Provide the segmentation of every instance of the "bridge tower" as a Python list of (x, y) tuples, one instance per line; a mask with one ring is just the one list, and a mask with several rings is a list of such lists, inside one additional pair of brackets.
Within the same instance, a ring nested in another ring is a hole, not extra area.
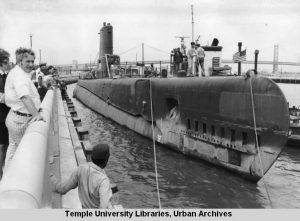
[(278, 73), (278, 45), (274, 45), (274, 52), (273, 67), (273, 74)]

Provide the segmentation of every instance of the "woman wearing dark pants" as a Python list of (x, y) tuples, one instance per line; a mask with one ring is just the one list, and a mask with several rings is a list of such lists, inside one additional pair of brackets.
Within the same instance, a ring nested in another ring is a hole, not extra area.
[(6, 74), (9, 68), (9, 53), (2, 49), (0, 49), (0, 180), (1, 180), (3, 172), (3, 168), (5, 160), (5, 157), (8, 145), (8, 130), (5, 124), (6, 117), (10, 109), (6, 106), (5, 101), (4, 90), (7, 74)]

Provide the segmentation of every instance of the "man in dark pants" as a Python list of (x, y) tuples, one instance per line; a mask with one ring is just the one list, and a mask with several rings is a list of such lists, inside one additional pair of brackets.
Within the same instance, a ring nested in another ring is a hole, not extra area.
[(199, 66), (200, 64), (201, 71), (201, 75), (204, 76), (205, 76), (204, 63), (205, 53), (204, 49), (199, 45), (201, 44), (196, 44), (197, 50), (196, 48), (197, 56), (197, 63), (196, 67), (198, 75), (200, 75), (199, 73), (200, 71)]
[(63, 100), (65, 96), (67, 93), (66, 92), (67, 88), (66, 83), (63, 81), (61, 81), (60, 84), (61, 93)]
[(9, 107), (6, 106), (5, 101), (4, 90), (7, 74), (8, 69), (9, 71), (9, 53), (2, 49), (0, 49), (0, 180), (1, 180), (3, 172), (3, 168), (5, 160), (6, 153), (8, 145), (8, 130), (5, 124), (6, 117), (9, 111)]
[(37, 89), (40, 96), (40, 98), (41, 102), (42, 102), (48, 90), (47, 89), (43, 84), (43, 80), (42, 76), (39, 76), (38, 79), (38, 85)]
[(179, 48), (173, 50), (175, 51), (174, 55), (175, 71), (177, 71), (181, 70), (182, 67), (183, 57), (182, 53), (181, 53)]

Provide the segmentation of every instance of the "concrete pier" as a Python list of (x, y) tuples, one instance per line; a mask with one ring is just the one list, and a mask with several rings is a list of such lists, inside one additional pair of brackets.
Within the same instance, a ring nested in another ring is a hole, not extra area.
[[(43, 116), (47, 122), (33, 122), (27, 129), (11, 163), (4, 175), (0, 183), (0, 209), (10, 208), (15, 209), (38, 208), (71, 208), (78, 209), (82, 207), (78, 197), (77, 188), (62, 196), (52, 191), (53, 187), (49, 177), (50, 173), (54, 174), (57, 179), (62, 181), (66, 180), (77, 167), (77, 166), (86, 162), (86, 157), (82, 145), (82, 141), (78, 135), (76, 127), (81, 125), (81, 120), (78, 118), (72, 118), (72, 113), (76, 112), (74, 105), (70, 111), (67, 101), (63, 100), (59, 89), (49, 90), (42, 104), (43, 110)], [(87, 138), (85, 133), (85, 139)]]

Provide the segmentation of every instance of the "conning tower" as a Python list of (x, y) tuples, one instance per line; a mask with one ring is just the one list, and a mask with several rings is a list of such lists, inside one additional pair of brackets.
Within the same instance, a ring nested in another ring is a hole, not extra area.
[(100, 72), (97, 73), (97, 78), (104, 78), (108, 77), (108, 66), (106, 60), (106, 56), (104, 55), (109, 55), (113, 54), (113, 28), (110, 23), (103, 22), (103, 26), (100, 30), (99, 35), (100, 33), (100, 41), (99, 56), (100, 68)]

